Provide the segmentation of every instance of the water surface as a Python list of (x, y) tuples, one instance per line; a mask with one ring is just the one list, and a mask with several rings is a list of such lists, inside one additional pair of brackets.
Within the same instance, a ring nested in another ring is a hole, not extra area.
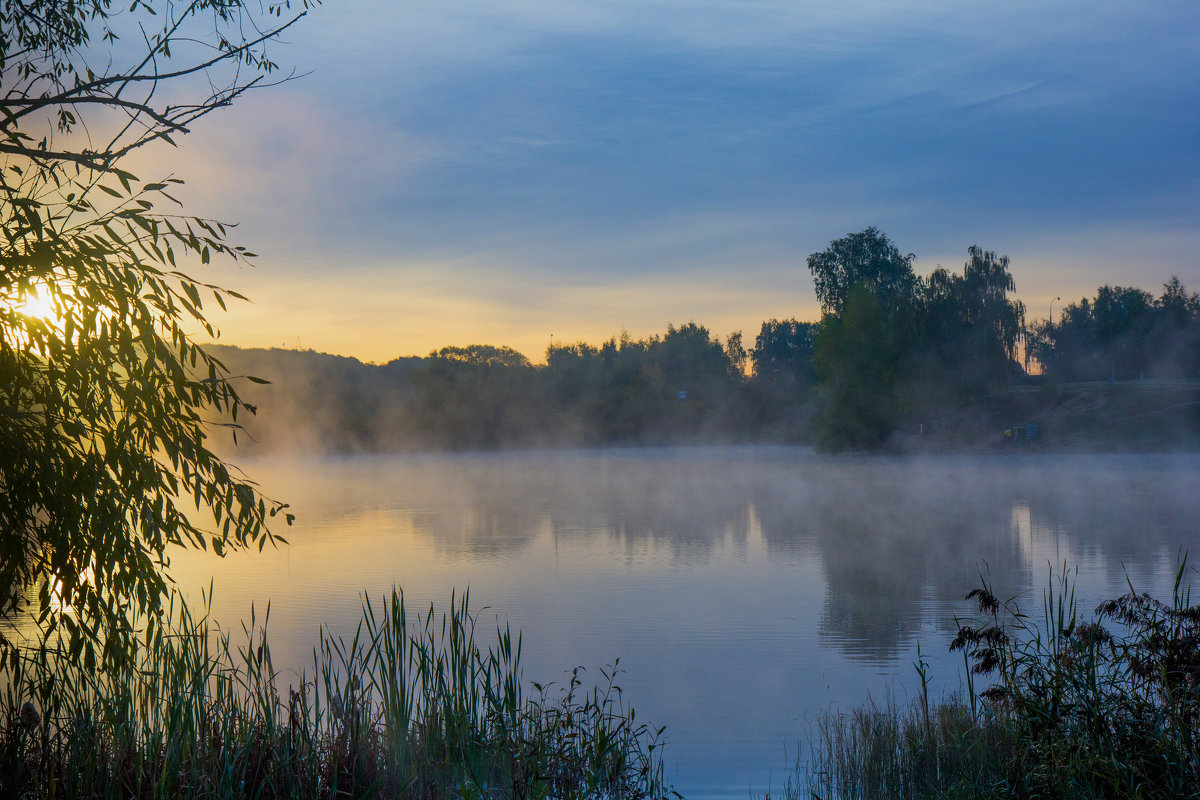
[(790, 448), (682, 448), (501, 454), (261, 460), (244, 465), (269, 495), (290, 501), (298, 516), (287, 548), (224, 558), (189, 551), (173, 557), (173, 574), (184, 589), (215, 583), (214, 617), (236, 630), (253, 602), (261, 614), (269, 599), (275, 666), (297, 671), (309, 667), (318, 626), (349, 635), (360, 616), (362, 591), (380, 597), (398, 584), (412, 605), (447, 604), (452, 589), (468, 588), (484, 619), (505, 621), (524, 632), (524, 670), (527, 680), (561, 680), (574, 665), (597, 670), (619, 658), (626, 696), (644, 720), (667, 726), (671, 781), (688, 797), (743, 797), (782, 785), (809, 723), (822, 710), (913, 691), (917, 644), (932, 665), (937, 692), (958, 688), (961, 659), (946, 652), (958, 616), (972, 611), (962, 598), (986, 572), (1000, 593), (1037, 609), (1050, 563), (1077, 566), (1080, 605), (1087, 609), (1133, 585), (1158, 593), (1170, 588), (1180, 550), (1200, 551), (1200, 457), (1013, 456), (910, 458), (825, 457)]

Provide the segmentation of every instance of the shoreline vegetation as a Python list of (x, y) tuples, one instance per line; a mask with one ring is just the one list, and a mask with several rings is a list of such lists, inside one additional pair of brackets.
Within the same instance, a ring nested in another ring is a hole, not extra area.
[(44, 648), (11, 653), (0, 697), (0, 796), (16, 798), (428, 798), (664, 798), (676, 796), (663, 778), (663, 729), (652, 729), (623, 704), (617, 663), (600, 671), (597, 681), (577, 667), (563, 685), (524, 683), (520, 669), (521, 637), (497, 624), (494, 643), (484, 649), (467, 594), (452, 596), (448, 612), (411, 613), (398, 589), (381, 604), (364, 599), (362, 622), (351, 639), (334, 638), (323, 629), (313, 655), (312, 673), (288, 677), (274, 672), (267, 630), (269, 608), (260, 623), (252, 612), (239, 644), (204, 617), (194, 618), (182, 604), (173, 605), (169, 625), (146, 634), (141, 646), (103, 671), (88, 670), (66, 650)]
[[(522, 637), (497, 624), (494, 645), (482, 649), (467, 595), (452, 597), (448, 613), (412, 613), (398, 589), (380, 605), (364, 599), (362, 623), (349, 641), (321, 632), (311, 673), (287, 683), (272, 667), (266, 617), (243, 625), (243, 643), (178, 605), (171, 626), (150, 635), (132, 659), (96, 673), (56, 650), (26, 651), (9, 663), (0, 704), (0, 794), (10, 797), (615, 798), (678, 798), (664, 776), (664, 730), (641, 723), (621, 695), (618, 664), (600, 671), (596, 685), (576, 668), (563, 686), (531, 684), (527, 696), (519, 666)], [(807, 743), (811, 758), (799, 764), (779, 796), (792, 800), (855, 800), (1139, 797), (1146, 799), (1200, 797), (1200, 605), (1191, 605), (1186, 557), (1180, 563), (1170, 604), (1134, 590), (1099, 605), (1092, 620), (1080, 616), (1065, 566), (1044, 592), (1040, 618), (993, 594), (986, 582), (966, 597), (978, 603), (979, 618), (963, 622), (949, 649), (963, 652), (965, 692), (931, 702), (925, 661), (917, 654), (923, 693), (909, 705), (872, 703), (820, 717)]]
[[(221, 345), (208, 348), (236, 375), (253, 375), (270, 382), (245, 386), (242, 393), (260, 413), (238, 420), (243, 430), (228, 456), (285, 453), (346, 454), (692, 445), (818, 445), (815, 428), (819, 396), (813, 392), (797, 395), (799, 401), (763, 411), (763, 381), (753, 373), (741, 379), (739, 399), (714, 407), (701, 398), (665, 401), (652, 411), (637, 412), (628, 393), (613, 405), (613, 415), (628, 414), (625, 422), (600, 425), (581, 419), (578, 406), (545, 407), (551, 380), (562, 383), (545, 365), (485, 369), (458, 364), (460, 385), (428, 397), (422, 371), (436, 368), (434, 356), (378, 365), (309, 350), (259, 349)], [(986, 396), (939, 409), (937, 413), (905, 421), (876, 446), (856, 450), (904, 454), (1013, 452), (1200, 452), (1200, 381), (1160, 378), (1138, 380), (1065, 382), (1034, 374)], [(525, 386), (507, 398), (492, 385), (511, 381)], [(1005, 430), (1022, 429), (1017, 439), (1005, 437)]]
[(1170, 604), (1134, 590), (1098, 605), (1092, 620), (1078, 616), (1070, 575), (1065, 568), (1044, 592), (1041, 619), (1023, 612), (1013, 599), (1000, 601), (985, 583), (966, 597), (977, 601), (981, 619), (962, 625), (950, 648), (963, 652), (966, 692), (931, 704), (924, 681), (926, 665), (917, 655), (924, 693), (909, 705), (867, 703), (848, 712), (828, 713), (819, 720), (808, 766), (799, 767), (783, 794), (789, 800), (956, 800), (1137, 798), (1171, 800), (1200, 797), (1200, 605), (1191, 605), (1185, 557), (1180, 564)]

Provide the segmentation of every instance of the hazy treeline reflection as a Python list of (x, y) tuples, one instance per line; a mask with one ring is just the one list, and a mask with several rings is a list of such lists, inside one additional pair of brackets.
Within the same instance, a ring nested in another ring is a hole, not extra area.
[(1097, 561), (1114, 577), (1127, 567), (1132, 579), (1199, 540), (1200, 496), (1194, 489), (1198, 461), (1191, 457), (1070, 457), (833, 459), (790, 448), (703, 448), (681, 449), (339, 459), (334, 468), (288, 475), (304, 515), (332, 525), (382, 506), (406, 511), (415, 534), (445, 558), (470, 561), (519, 557), (542, 536), (552, 536), (558, 548), (601, 548), (615, 563), (635, 568), (692, 568), (745, 558), (748, 546), (762, 547), (770, 560), (798, 563), (816, 558), (826, 583), (820, 635), (850, 653), (873, 659), (896, 657), (927, 621), (926, 606), (953, 606), (976, 581), (985, 562), (1004, 593), (1026, 590), (1047, 561)]

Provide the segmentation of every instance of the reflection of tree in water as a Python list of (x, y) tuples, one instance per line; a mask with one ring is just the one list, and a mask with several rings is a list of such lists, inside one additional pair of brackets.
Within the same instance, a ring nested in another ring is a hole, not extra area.
[(650, 549), (665, 549), (675, 563), (708, 564), (717, 549), (731, 545), (736, 552), (745, 553), (749, 528), (749, 501), (745, 483), (739, 475), (731, 475), (730, 463), (717, 460), (653, 459), (626, 456), (607, 459), (584, 481), (567, 480), (559, 484), (551, 503), (553, 525), (561, 540), (588, 538), (602, 533), (629, 554)]
[(649, 549), (665, 551), (675, 563), (707, 563), (717, 548), (745, 549), (749, 523), (748, 485), (754, 476), (730, 450), (697, 451), (666, 449), (625, 451), (421, 456), (397, 459), (369, 458), (345, 460), (319, 483), (311, 483), (296, 493), (307, 502), (297, 505), (303, 519), (306, 504), (321, 519), (331, 521), (380, 505), (411, 510), (415, 533), (426, 538), (436, 551), (450, 556), (484, 558), (516, 555), (548, 528), (562, 541), (594, 541), (600, 537), (632, 555)]
[(650, 549), (664, 549), (676, 563), (707, 563), (716, 548), (730, 545), (744, 551), (749, 524), (746, 483), (731, 476), (729, 458), (697, 458), (680, 450), (593, 454), (531, 454), (501, 458), (448, 458), (433, 468), (427, 463), (421, 474), (406, 481), (401, 501), (422, 507), (421, 526), (438, 548), (454, 554), (504, 553), (528, 545), (547, 523), (560, 542), (591, 542), (601, 537), (631, 555)]
[(907, 465), (899, 462), (877, 461), (862, 464), (850, 475), (841, 474), (827, 479), (838, 481), (839, 491), (822, 492), (812, 510), (818, 529), (817, 543), (828, 582), (820, 635), (853, 655), (871, 659), (889, 659), (908, 647), (924, 620), (924, 606), (952, 607), (975, 582), (982, 562), (988, 563), (995, 574), (1023, 576), (1024, 567), (1011, 527), (1011, 505), (1003, 486), (974, 472), (937, 465)]
[(422, 459), (416, 468), (398, 477), (393, 502), (416, 509), (413, 532), (427, 539), (436, 552), (458, 558), (490, 559), (517, 555), (534, 541), (545, 526), (546, 514), (542, 501), (544, 474), (533, 460), (492, 457), (448, 456)]
[(1057, 534), (1076, 555), (1100, 560), (1109, 576), (1123, 580), (1125, 566), (1132, 576), (1161, 558), (1172, 560), (1180, 548), (1200, 551), (1200, 496), (1196, 484), (1197, 458), (1191, 457), (1140, 458), (1115, 456), (1082, 458), (1030, 460), (1024, 472), (1024, 485), (1035, 533)]
[[(784, 557), (798, 552), (796, 541), (814, 541), (823, 564), (827, 583), (826, 603), (821, 624), (822, 636), (848, 653), (871, 660), (888, 660), (905, 650), (926, 618), (926, 607), (967, 609), (961, 597), (977, 583), (980, 570), (987, 568), (998, 592), (1008, 596), (1029, 590), (1044, 564), (1032, 564), (1029, 538), (1044, 540), (1056, 535), (1064, 546), (1058, 552), (1097, 559), (1110, 575), (1148, 573), (1182, 548), (1200, 544), (1200, 496), (1187, 486), (1195, 480), (1196, 463), (1165, 459), (1091, 458), (849, 460), (798, 465), (791, 475), (792, 492), (769, 480), (755, 488), (755, 503), (768, 549)], [(1014, 507), (1029, 508), (1029, 529), (1024, 531), (1014, 522)], [(954, 628), (951, 614), (932, 621), (948, 632)], [(1049, 552), (1046, 541), (1039, 541), (1038, 553)]]
[(496, 504), (483, 501), (473, 505), (445, 504), (425, 510), (414, 519), (414, 532), (427, 537), (437, 553), (484, 560), (515, 555), (535, 539), (541, 528), (541, 518), (517, 504)]
[(820, 627), (823, 640), (856, 657), (886, 661), (902, 655), (923, 623), (953, 630), (952, 611), (931, 618), (932, 609), (970, 610), (961, 597), (976, 584), (985, 562), (998, 592), (1008, 596), (1032, 590), (1039, 597), (1046, 559), (1088, 560), (1116, 580), (1126, 567), (1140, 589), (1140, 577), (1171, 563), (1180, 547), (1200, 553), (1200, 495), (1194, 485), (1200, 459), (1129, 457), (954, 457), (914, 459), (815, 457), (796, 450), (717, 448), (421, 457), (353, 460), (330, 470), (324, 481), (295, 492), (303, 520), (306, 505), (316, 504), (327, 518), (384, 505), (412, 513), (415, 530), (440, 552), (454, 557), (489, 558), (516, 556), (544, 532), (552, 531), (561, 544), (605, 544), (632, 562), (648, 551), (666, 555), (673, 563), (701, 565), (746, 553), (753, 508), (770, 561), (787, 563), (819, 558), (827, 589)]

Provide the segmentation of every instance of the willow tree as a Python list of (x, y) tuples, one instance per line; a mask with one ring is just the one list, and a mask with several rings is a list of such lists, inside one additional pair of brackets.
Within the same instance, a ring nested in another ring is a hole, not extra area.
[(248, 259), (254, 255), (229, 241), (224, 223), (184, 214), (170, 193), (178, 178), (143, 182), (121, 166), (129, 154), (149, 146), (170, 146), (200, 118), (239, 99), (247, 90), (288, 79), (268, 56), (268, 45), (307, 12), (311, 0), (252, 7), (241, 0), (133, 1), (131, 6), (104, 0), (5, 0), (0, 3), (0, 217), (4, 231), (0, 246), (0, 614), (32, 614), (46, 635), (57, 629), (73, 653), (90, 662), (119, 655), (132, 641), (132, 618), (145, 619), (152, 634), (170, 587), (169, 550), (178, 545), (224, 550), (272, 543), (271, 518), (287, 512), (209, 448), (217, 425), (236, 427), (239, 414), (249, 413), (222, 364), (205, 352), (195, 335), (216, 336), (207, 312), (240, 295), (192, 277), (214, 258)]
[(941, 402), (959, 402), (972, 400), (1002, 389), (1017, 371), (1017, 347), (1025, 328), (1025, 308), (1022, 302), (1010, 297), (1015, 288), (1008, 257), (971, 245), (962, 275), (958, 275), (940, 267), (932, 272), (923, 288), (921, 324), (923, 372), (920, 381), (925, 392), (940, 384), (950, 389), (950, 396)]

